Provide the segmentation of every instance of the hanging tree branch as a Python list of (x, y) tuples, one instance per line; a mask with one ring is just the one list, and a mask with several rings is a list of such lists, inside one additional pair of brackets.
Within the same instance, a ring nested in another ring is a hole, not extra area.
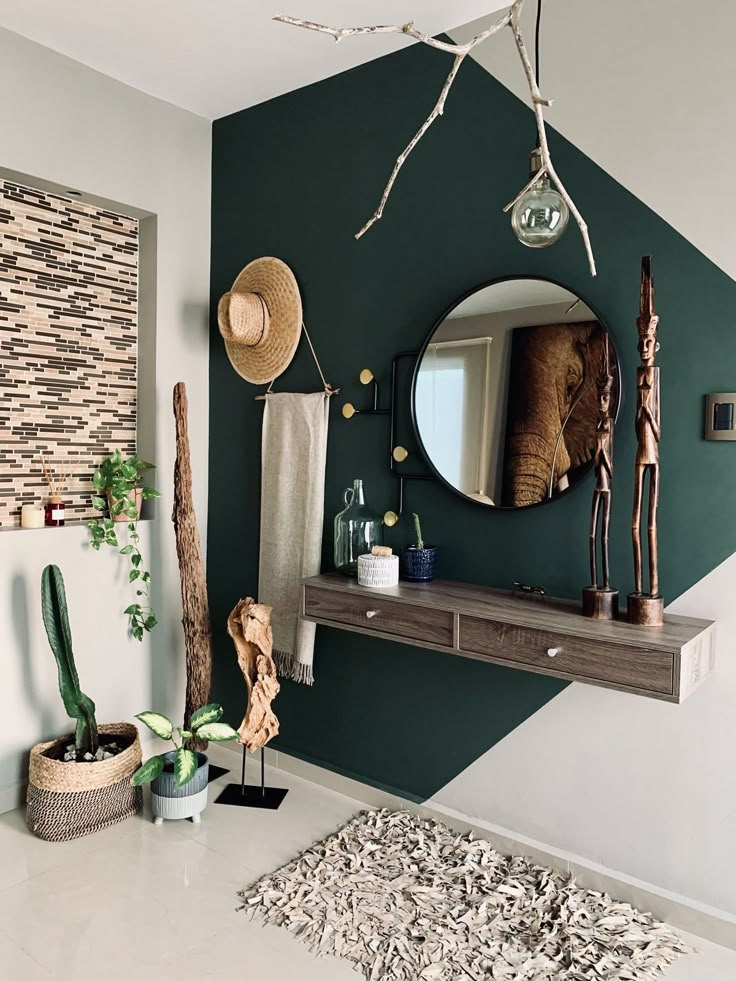
[(543, 109), (552, 103), (541, 96), (519, 26), (519, 19), (525, 0), (515, 0), (499, 20), (464, 44), (441, 41), (417, 30), (412, 21), (402, 25), (335, 28), (309, 21), (282, 15), (276, 16), (275, 21), (330, 35), (337, 42), (349, 37), (360, 35), (393, 33), (400, 34), (454, 56), (453, 64), (434, 107), (425, 121), (398, 157), (375, 212), (355, 236), (357, 240), (381, 218), (397, 177), (403, 165), (418, 143), (437, 118), (443, 114), (447, 97), (465, 57), (475, 48), (506, 27), (510, 27), (529, 87), (532, 107), (535, 116), (542, 159), (542, 167), (503, 211), (510, 210), (523, 193), (546, 175), (552, 180), (578, 225), (584, 244), (592, 276), (596, 276), (596, 267), (587, 225), (572, 199), (560, 180), (552, 162), (547, 139)]

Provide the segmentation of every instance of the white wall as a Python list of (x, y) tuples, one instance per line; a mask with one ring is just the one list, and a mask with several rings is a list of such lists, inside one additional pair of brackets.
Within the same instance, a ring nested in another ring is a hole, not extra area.
[[(736, 128), (733, 124), (733, 39), (736, 32), (736, 5), (730, 0), (680, 0), (545, 0), (543, 11), (541, 81), (542, 95), (555, 101), (545, 114), (550, 124), (657, 213), (731, 276), (736, 277), (736, 255), (729, 221), (725, 219), (723, 186), (729, 179), (729, 163), (736, 155)], [(477, 49), (477, 60), (528, 105), (528, 91), (511, 35), (505, 30)], [(535, 2), (526, 2), (522, 23), (528, 48), (533, 51)], [(455, 40), (464, 41), (478, 33), (479, 26), (498, 18), (498, 13), (450, 32)], [(527, 160), (518, 161), (520, 187), (525, 179)], [(596, 228), (590, 231), (595, 246)]]
[(39, 601), (40, 570), (49, 562), (56, 562), (65, 574), (77, 662), (83, 688), (97, 703), (99, 721), (126, 720), (148, 706), (179, 714), (183, 709), (183, 652), (178, 573), (171, 520), (174, 429), (171, 405), (173, 384), (182, 379), (188, 386), (195, 501), (201, 531), (206, 528), (208, 427), (208, 298), (209, 288), (211, 127), (208, 121), (150, 97), (9, 32), (0, 29), (0, 130), (3, 134), (0, 166), (157, 214), (157, 234), (155, 428), (157, 483), (163, 495), (154, 520), (143, 527), (143, 542), (154, 580), (154, 602), (162, 624), (143, 645), (127, 639), (123, 610), (129, 601), (123, 567), (112, 554), (90, 553), (85, 528), (0, 532), (0, 683), (5, 721), (0, 728), (0, 808), (14, 805), (17, 787), (24, 777), (26, 752), (35, 741), (64, 732), (69, 726), (58, 695), (54, 661), (43, 632)]
[(667, 612), (718, 620), (716, 672), (685, 703), (678, 705), (574, 683), (451, 781), (433, 798), (433, 802), (501, 826), (588, 862), (597, 864), (713, 908), (736, 916), (736, 688), (736, 604), (736, 558), (735, 554), (670, 605)]

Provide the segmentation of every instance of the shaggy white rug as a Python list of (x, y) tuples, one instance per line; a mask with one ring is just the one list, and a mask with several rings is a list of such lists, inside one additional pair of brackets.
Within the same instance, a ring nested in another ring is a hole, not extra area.
[(455, 833), (442, 824), (407, 813), (384, 810), (363, 811), (337, 833), (304, 852), (297, 859), (241, 892), (245, 912), (268, 923), (284, 926), (317, 953), (350, 959), (371, 981), (487, 981), (642, 981), (655, 978), (681, 954), (691, 952), (676, 934), (655, 919), (601, 893), (582, 889), (558, 873), (520, 858), (502, 857), (487, 841)]

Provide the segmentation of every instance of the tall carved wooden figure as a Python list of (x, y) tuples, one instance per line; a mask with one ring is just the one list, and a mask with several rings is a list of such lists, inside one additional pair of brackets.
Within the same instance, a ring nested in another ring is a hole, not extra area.
[[(660, 369), (654, 365), (659, 346), (657, 335), (659, 319), (654, 310), (654, 292), (651, 271), (651, 257), (643, 257), (642, 262), (640, 304), (640, 313), (637, 319), (641, 365), (637, 370), (636, 434), (638, 443), (636, 456), (632, 529), (634, 564), (635, 590), (628, 597), (627, 619), (633, 624), (657, 626), (663, 623), (664, 602), (659, 592), (657, 523), (660, 471), (659, 462), (660, 422)], [(647, 474), (649, 478), (647, 523), (648, 541), (649, 591), (645, 592), (643, 586), (643, 561), (641, 531), (644, 508), (644, 491)]]
[[(614, 425), (611, 416), (611, 400), (614, 379), (610, 369), (609, 340), (606, 334), (600, 370), (597, 380), (598, 406), (598, 419), (596, 427), (596, 443), (594, 459), (595, 483), (593, 495), (589, 541), (591, 585), (583, 590), (583, 616), (599, 619), (614, 619), (618, 616), (619, 592), (610, 586), (609, 563), (609, 535), (613, 471), (613, 449)], [(602, 572), (602, 578), (599, 586), (598, 567), (598, 529), (599, 517), (601, 525), (600, 551)]]

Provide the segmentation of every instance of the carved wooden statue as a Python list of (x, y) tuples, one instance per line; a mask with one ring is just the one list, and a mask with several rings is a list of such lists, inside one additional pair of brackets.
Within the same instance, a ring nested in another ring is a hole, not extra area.
[[(193, 503), (191, 462), (188, 435), (188, 403), (185, 384), (180, 382), (174, 386), (173, 404), (176, 427), (176, 458), (174, 474), (174, 504), (172, 518), (175, 530), (176, 546), (180, 572), (186, 664), (185, 726), (188, 726), (192, 712), (210, 702), (212, 656), (210, 619), (205, 575), (201, 554), (200, 540)], [(206, 742), (196, 741), (192, 743), (194, 749), (206, 749)]]
[[(659, 319), (654, 309), (654, 291), (651, 270), (651, 257), (643, 257), (642, 262), (641, 279), (640, 312), (637, 322), (641, 365), (637, 370), (636, 432), (638, 441), (635, 466), (634, 497), (632, 526), (635, 590), (628, 597), (628, 619), (631, 623), (656, 626), (663, 622), (663, 599), (659, 593), (657, 524), (660, 473), (659, 462), (660, 420), (660, 369), (654, 365), (659, 346), (657, 335)], [(649, 479), (647, 519), (649, 579), (649, 592), (644, 592), (641, 529), (644, 512), (644, 491), (647, 475)]]
[[(618, 613), (618, 591), (611, 588), (609, 569), (609, 535), (613, 472), (614, 468), (613, 454), (614, 425), (611, 415), (611, 400), (614, 379), (610, 369), (609, 340), (606, 334), (604, 341), (604, 349), (597, 381), (598, 415), (595, 437), (596, 441), (594, 457), (595, 483), (592, 505), (589, 543), (591, 583), (583, 592), (583, 615), (599, 619), (614, 619)], [(598, 527), (599, 517), (601, 524), (600, 551), (601, 555), (602, 581), (599, 586), (598, 571)]]
[(279, 731), (279, 722), (271, 707), (271, 703), (278, 693), (280, 688), (272, 655), (271, 607), (257, 603), (249, 597), (239, 602), (228, 617), (228, 632), (235, 643), (239, 664), (248, 688), (248, 707), (239, 731), (242, 742), (250, 753), (265, 746)]

